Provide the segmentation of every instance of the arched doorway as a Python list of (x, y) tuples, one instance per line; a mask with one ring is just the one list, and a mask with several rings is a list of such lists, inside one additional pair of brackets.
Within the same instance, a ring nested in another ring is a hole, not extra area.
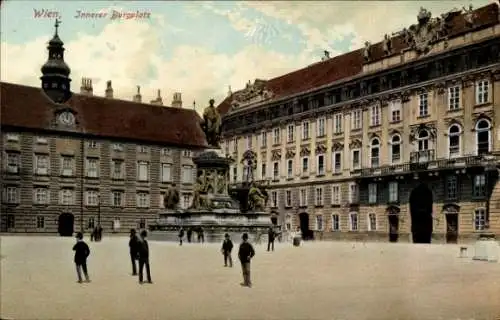
[(74, 218), (73, 214), (69, 213), (63, 213), (59, 215), (58, 224), (58, 232), (60, 236), (69, 237), (73, 236), (74, 230)]
[(389, 241), (392, 242), (398, 242), (399, 234), (399, 218), (400, 208), (396, 206), (391, 206), (386, 209), (388, 219), (389, 227)]
[(303, 212), (299, 214), (300, 226), (301, 231), (303, 240), (307, 240), (310, 238), (309, 221), (309, 217), (308, 213), (304, 212)]
[(433, 223), (432, 216), (433, 196), (432, 192), (427, 185), (421, 184), (411, 192), (409, 202), (410, 202), (411, 228), (413, 243), (431, 243), (431, 239), (433, 230)]
[(459, 228), (458, 219), (458, 215), (460, 207), (454, 204), (444, 205), (443, 210), (446, 221), (446, 243), (457, 243), (458, 239), (458, 226)]

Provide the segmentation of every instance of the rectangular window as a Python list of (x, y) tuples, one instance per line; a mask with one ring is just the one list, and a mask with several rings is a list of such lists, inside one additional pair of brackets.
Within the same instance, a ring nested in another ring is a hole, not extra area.
[(458, 181), (457, 176), (447, 176), (446, 179), (446, 195), (448, 200), (456, 200), (458, 196)]
[(302, 124), (302, 140), (306, 140), (310, 138), (309, 131), (309, 122), (307, 121), (303, 121)]
[(145, 146), (137, 146), (137, 152), (140, 153), (147, 153), (149, 150), (149, 148)]
[(114, 159), (112, 160), (112, 164), (111, 173), (112, 179), (123, 179), (124, 177), (124, 161), (120, 159)]
[(287, 177), (289, 178), (293, 178), (293, 161), (292, 159), (288, 159), (287, 162)]
[(161, 181), (164, 182), (170, 182), (172, 179), (172, 165), (169, 163), (162, 163), (161, 172)]
[(233, 181), (236, 182), (238, 178), (238, 169), (235, 165), (235, 167), (233, 167)]
[(321, 187), (317, 187), (315, 190), (315, 205), (318, 206), (323, 206), (323, 188)]
[(481, 104), (488, 103), (489, 101), (489, 81), (487, 80), (481, 80), (476, 83), (476, 104)]
[(376, 105), (371, 106), (370, 111), (370, 126), (377, 126), (381, 124), (381, 108), (379, 104), (374, 104)]
[(74, 195), (74, 191), (71, 189), (65, 188), (60, 191), (60, 203), (63, 205), (68, 205), (66, 206), (73, 205), (74, 203), (74, 199), (75, 201)]
[(38, 175), (48, 175), (49, 161), (49, 157), (46, 155), (35, 155), (35, 174)]
[(238, 138), (234, 138), (233, 141), (233, 152), (236, 153), (238, 152), (238, 140), (239, 142)]
[(473, 197), (478, 198), (482, 198), (486, 196), (486, 178), (485, 174), (479, 174), (474, 176), (473, 185)]
[(343, 132), (343, 115), (340, 113), (338, 113), (334, 115), (333, 120), (333, 131), (335, 134), (339, 134)]
[(7, 214), (7, 229), (15, 228), (15, 215), (11, 214)]
[(399, 201), (399, 195), (398, 182), (394, 181), (390, 181), (388, 186), (389, 192), (389, 202), (393, 203)]
[(428, 94), (427, 92), (423, 92), (419, 94), (419, 116), (422, 117), (427, 116), (429, 113), (428, 98)]
[(33, 200), (35, 204), (48, 204), (49, 202), (49, 192), (48, 188), (42, 188), (38, 187), (40, 188), (36, 188), (32, 191), (34, 192), (33, 197), (34, 195)]
[(290, 143), (294, 142), (294, 136), (295, 128), (293, 124), (289, 124), (287, 128), (287, 142)]
[(359, 149), (356, 149), (352, 150), (352, 169), (360, 169), (361, 167), (361, 160), (360, 151)]
[[(164, 156), (170, 156), (171, 154), (171, 150), (168, 148), (162, 148), (161, 151), (161, 155)], [(226, 143), (226, 147), (228, 145), (227, 141)], [(225, 153), (228, 153), (228, 149), (227, 152)]]
[(308, 159), (309, 161), (308, 157), (303, 157), (302, 160), (302, 173), (304, 174), (308, 174), (309, 170), (308, 164), (309, 166)]
[(10, 173), (19, 173), (20, 161), (20, 156), (18, 153), (14, 153), (10, 152), (8, 153), (7, 154), (7, 172)]
[(90, 149), (95, 149), (99, 146), (98, 145), (97, 141), (93, 140), (87, 142), (87, 147)]
[(48, 143), (48, 141), (46, 137), (41, 137), (40, 136), (36, 137), (36, 140), (35, 140), (37, 144), (42, 144), (44, 145)]
[(191, 196), (189, 193), (186, 193), (182, 195), (182, 203), (181, 205), (183, 209), (188, 209), (191, 205), (192, 201)]
[(273, 144), (276, 145), (280, 144), (281, 141), (280, 128), (274, 128), (273, 133)]
[(299, 190), (299, 203), (300, 207), (306, 207), (308, 204), (307, 193), (307, 189), (303, 188)]
[(137, 180), (140, 181), (148, 181), (149, 177), (149, 163), (145, 161), (139, 161), (137, 165)]
[(271, 203), (273, 208), (277, 208), (278, 206), (278, 200), (277, 193), (276, 191), (272, 191), (271, 194)]
[(45, 223), (44, 216), (37, 216), (36, 222), (37, 226), (37, 229), (44, 229), (45, 227)]
[(401, 121), (402, 106), (401, 101), (402, 100), (395, 100), (390, 102), (391, 122), (397, 122)]
[(150, 203), (149, 193), (145, 192), (138, 192), (136, 195), (136, 206), (140, 208), (148, 208), (150, 204), (149, 201)]
[(285, 203), (286, 207), (292, 207), (292, 195), (291, 190), (286, 190), (285, 193)]
[(189, 184), (193, 182), (193, 167), (191, 166), (186, 165), (182, 166), (182, 183), (186, 183)]
[(252, 148), (252, 136), (250, 135), (246, 137), (246, 150), (251, 150)]
[(87, 225), (89, 230), (93, 230), (95, 227), (95, 218), (93, 217), (89, 217), (88, 221), (88, 225)]
[(353, 212), (349, 213), (350, 231), (358, 231), (358, 216), (357, 212)]
[(192, 153), (191, 150), (183, 150), (183, 153), (182, 154), (184, 158), (190, 158), (192, 157)]
[(341, 189), (340, 185), (332, 185), (332, 205), (340, 205), (341, 203)]
[(460, 87), (458, 86), (448, 87), (448, 109), (451, 111), (460, 109)]
[(318, 155), (317, 158), (317, 174), (319, 175), (323, 175), (325, 174), (325, 170), (324, 155)]
[(325, 128), (326, 127), (325, 125), (326, 119), (323, 117), (317, 119), (317, 137), (322, 137), (326, 135)]
[(274, 162), (273, 165), (273, 179), (275, 180), (279, 179), (279, 162)]
[(74, 158), (70, 156), (62, 156), (61, 161), (61, 175), (64, 176), (73, 176), (74, 174)]
[(17, 134), (12, 133), (8, 133), (7, 135), (6, 133), (6, 138), (8, 142), (19, 142), (19, 135)]
[(351, 126), (352, 130), (357, 130), (362, 128), (362, 111), (363, 110), (360, 109), (352, 111), (351, 116)]
[(265, 148), (266, 146), (267, 148), (267, 132), (265, 131), (264, 130), (261, 134), (261, 147)]
[(368, 231), (376, 231), (377, 229), (377, 223), (376, 214), (374, 213), (369, 213), (368, 216)]
[(96, 158), (87, 158), (86, 161), (86, 167), (87, 177), (92, 178), (97, 178), (98, 176), (98, 159)]
[(261, 165), (261, 175), (262, 179), (266, 179), (267, 175), (266, 170), (266, 164), (264, 163), (262, 164)]
[(351, 204), (355, 204), (358, 203), (359, 199), (359, 189), (357, 184), (355, 183), (351, 183), (349, 186), (349, 201)]
[(321, 215), (317, 215), (316, 218), (316, 230), (319, 231), (323, 231), (323, 216)]
[(369, 196), (368, 198), (369, 204), (373, 204), (377, 203), (377, 184), (373, 183), (370, 183), (368, 186), (368, 190)]
[(340, 216), (337, 214), (332, 214), (332, 231), (340, 231)]
[(86, 206), (97, 206), (99, 203), (99, 195), (97, 190), (87, 190), (85, 194), (85, 198), (86, 202), (85, 201)]
[(112, 206), (115, 207), (123, 207), (124, 197), (124, 192), (122, 191), (112, 191)]
[(336, 173), (341, 173), (342, 169), (342, 155), (341, 151), (336, 151), (332, 153), (332, 169), (333, 173), (338, 174)]
[(479, 208), (474, 211), (474, 227), (475, 231), (480, 231), (485, 230), (487, 224), (486, 217), (486, 210), (483, 208)]

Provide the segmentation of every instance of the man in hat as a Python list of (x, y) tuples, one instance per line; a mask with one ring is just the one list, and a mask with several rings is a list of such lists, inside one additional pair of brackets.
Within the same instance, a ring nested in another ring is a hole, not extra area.
[(139, 283), (142, 284), (143, 282), (143, 272), (144, 266), (146, 269), (147, 277), (147, 281), (148, 283), (152, 283), (150, 271), (149, 258), (149, 248), (147, 239), (147, 232), (148, 231), (144, 230), (141, 233), (141, 237), (139, 249)]
[(139, 244), (140, 246), (139, 240), (137, 236), (136, 231), (135, 229), (131, 229), (130, 232), (130, 237), (129, 244), (130, 254), (132, 265), (132, 275), (137, 275), (136, 259), (137, 260), (138, 260), (139, 250)]
[(242, 286), (251, 287), (252, 285), (250, 275), (250, 260), (254, 257), (255, 253), (253, 246), (248, 242), (248, 235), (249, 234), (245, 233), (241, 236), (243, 241), (240, 245), (238, 255), (240, 261), (242, 266), (243, 280)]
[(228, 233), (226, 233), (225, 236), (225, 238), (223, 242), (221, 251), (224, 256), (224, 266), (227, 267), (229, 261), (229, 267), (232, 267), (233, 265), (232, 261), (231, 252), (233, 248), (233, 244)]

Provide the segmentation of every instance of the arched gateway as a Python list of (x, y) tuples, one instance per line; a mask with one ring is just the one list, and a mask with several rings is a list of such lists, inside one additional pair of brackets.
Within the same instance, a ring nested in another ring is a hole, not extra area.
[(300, 229), (302, 234), (302, 238), (305, 240), (311, 239), (310, 238), (310, 233), (311, 233), (309, 229), (309, 217), (308, 213), (304, 212), (303, 212), (299, 214), (300, 225)]
[(69, 213), (63, 213), (59, 215), (58, 224), (58, 232), (60, 236), (69, 237), (73, 236), (74, 230), (74, 218), (73, 214)]
[(433, 230), (433, 221), (432, 217), (433, 207), (433, 196), (432, 192), (427, 185), (421, 184), (411, 192), (409, 201), (410, 205), (411, 223), (411, 228), (413, 243), (431, 243), (431, 239)]

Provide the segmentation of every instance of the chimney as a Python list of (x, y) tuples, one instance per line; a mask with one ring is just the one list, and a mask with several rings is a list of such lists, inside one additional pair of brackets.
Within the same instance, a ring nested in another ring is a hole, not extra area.
[(89, 78), (82, 77), (81, 85), (80, 90), (80, 94), (91, 96), (93, 95), (92, 80)]
[(150, 103), (154, 105), (163, 106), (163, 103), (161, 95), (161, 92), (158, 88), (157, 94), (157, 98), (155, 100), (151, 100)]
[(232, 94), (232, 90), (230, 84), (228, 87), (228, 96), (230, 97)]
[(107, 80), (107, 84), (105, 92), (105, 97), (108, 98), (113, 98), (113, 92), (112, 83), (110, 79), (108, 82)]
[(142, 97), (140, 93), (140, 86), (137, 86), (137, 94), (133, 97), (133, 101), (137, 103), (141, 103), (142, 101)]
[(182, 104), (181, 93), (177, 92), (175, 94), (174, 92), (173, 99), (171, 105), (173, 107), (178, 108), (182, 108)]

